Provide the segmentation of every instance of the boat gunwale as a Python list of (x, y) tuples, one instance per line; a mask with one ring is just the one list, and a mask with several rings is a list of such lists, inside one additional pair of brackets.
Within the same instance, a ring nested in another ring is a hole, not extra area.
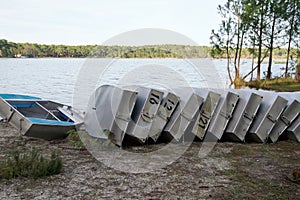
[[(15, 112), (22, 117), (23, 120), (25, 120), (33, 125), (53, 126), (65, 126), (63, 127), (72, 126), (76, 126), (81, 124), (84, 122), (72, 122), (72, 124), (54, 124), (48, 123), (50, 124), (38, 123), (34, 122), (29, 119), (31, 118), (24, 115), (24, 114), (20, 112), (17, 108), (10, 104), (10, 101), (19, 102), (28, 102), (32, 103), (39, 102), (50, 102), (56, 104), (61, 107), (66, 106), (69, 108), (71, 106), (61, 104), (50, 100), (34, 99), (5, 99), (0, 96), (0, 99), (4, 101), (7, 105), (8, 106), (14, 110), (14, 112)], [(39, 118), (38, 119), (48, 120), (50, 121), (52, 120), (47, 119)], [(52, 121), (54, 121), (60, 122), (56, 119)], [(3, 117), (5, 120), (5, 116), (0, 116)], [(19, 128), (15, 126), (16, 125), (13, 125), (17, 128)], [(63, 112), (62, 114), (64, 114)]]

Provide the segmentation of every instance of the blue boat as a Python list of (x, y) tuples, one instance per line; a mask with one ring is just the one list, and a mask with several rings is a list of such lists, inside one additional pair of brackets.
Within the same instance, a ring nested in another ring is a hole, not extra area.
[(44, 100), (38, 97), (16, 94), (0, 94), (0, 120), (9, 123), (19, 130), (20, 134), (31, 137), (40, 138), (47, 140), (59, 139), (66, 138), (68, 131), (78, 128), (83, 122), (83, 121), (78, 112), (69, 106), (48, 100)]

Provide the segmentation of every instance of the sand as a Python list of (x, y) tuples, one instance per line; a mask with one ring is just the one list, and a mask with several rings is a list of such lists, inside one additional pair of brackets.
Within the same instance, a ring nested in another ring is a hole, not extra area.
[(33, 147), (40, 148), (44, 155), (49, 155), (53, 149), (60, 150), (64, 164), (61, 174), (35, 180), (31, 178), (0, 179), (0, 199), (220, 199), (243, 198), (253, 199), (262, 198), (269, 198), (280, 199), (284, 198), (297, 199), (300, 194), (300, 185), (289, 181), (285, 176), (290, 176), (293, 170), (300, 166), (300, 144), (292, 141), (284, 141), (274, 144), (260, 144), (218, 143), (209, 155), (201, 159), (196, 155), (202, 142), (195, 142), (190, 147), (178, 160), (167, 166), (148, 173), (127, 173), (110, 168), (97, 160), (86, 150), (77, 150), (67, 140), (53, 141), (47, 141), (20, 136), (17, 130), (5, 123), (0, 122), (0, 156), (1, 160), (7, 150), (18, 149), (29, 149)]

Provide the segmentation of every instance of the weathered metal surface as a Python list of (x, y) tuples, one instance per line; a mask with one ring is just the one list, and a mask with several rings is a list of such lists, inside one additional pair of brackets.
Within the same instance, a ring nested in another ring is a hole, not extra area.
[(31, 137), (41, 138), (46, 140), (61, 139), (66, 137), (68, 131), (74, 129), (82, 123), (82, 120), (73, 115), (67, 116), (63, 111), (62, 113), (60, 109), (68, 110), (69, 113), (74, 114), (70, 107), (65, 105), (50, 101), (45, 100), (41, 100), (38, 98), (29, 99), (31, 98), (21, 99), (6, 99), (0, 98), (0, 114), (4, 121), (12, 125), (19, 130), (20, 134)]
[(258, 110), (261, 103), (263, 97), (250, 91), (242, 90), (233, 90), (233, 92), (235, 92), (239, 95), (239, 99), (238, 103), (226, 128), (224, 135), (227, 139), (234, 141), (244, 142), (246, 134)]
[(137, 96), (137, 92), (135, 91), (128, 90), (122, 89), (122, 95), (120, 99), (121, 99), (112, 125), (110, 131), (113, 137), (114, 142), (115, 141), (122, 141), (125, 133), (125, 131), (129, 125), (129, 123), (131, 119), (130, 117), (133, 111), (133, 110)]
[(280, 116), (286, 106), (288, 101), (284, 98), (275, 93), (271, 92), (259, 91), (255, 91), (259, 94), (263, 96), (263, 100), (256, 116), (246, 136), (246, 139), (251, 141), (260, 142), (266, 142), (270, 132)]
[[(142, 144), (148, 139), (156, 143), (159, 137), (163, 140), (185, 141), (192, 140), (196, 137), (203, 139), (207, 133), (218, 140), (222, 139), (245, 142), (245, 138), (250, 141), (260, 142), (264, 142), (268, 139), (274, 142), (282, 135), (285, 130), (291, 138), (298, 140), (299, 134), (298, 122), (300, 107), (299, 102), (300, 92), (296, 93), (279, 93), (251, 90), (230, 90), (191, 88), (175, 88), (172, 93), (165, 91), (159, 91), (154, 89), (136, 86), (129, 89), (122, 89), (111, 86), (103, 86), (92, 99), (93, 104), (88, 113), (90, 117), (97, 119), (97, 124), (93, 126), (96, 129), (91, 132), (99, 135), (99, 130), (109, 130), (111, 139), (118, 145), (122, 145), (125, 132), (130, 140), (137, 141)], [(94, 123), (91, 119), (89, 122)], [(107, 134), (103, 136), (107, 138)]]
[(82, 113), (76, 109), (72, 107), (62, 106), (64, 107), (58, 107), (57, 110), (64, 114), (64, 115), (70, 119), (75, 122), (78, 122), (83, 123), (84, 116), (83, 113)]
[(294, 140), (298, 142), (300, 142), (300, 115), (298, 115), (298, 116), (293, 122), (287, 129), (286, 133), (288, 138), (292, 140)]
[(214, 135), (219, 140), (221, 139), (224, 132), (226, 128), (228, 123), (232, 117), (232, 115), (237, 104), (239, 99), (239, 95), (237, 93), (229, 92), (231, 91), (219, 90), (221, 91), (217, 91), (222, 94), (220, 100), (220, 101), (212, 118), (208, 129), (208, 133)]
[[(298, 114), (298, 116), (292, 121), (291, 122), (289, 126), (283, 134), (283, 138), (285, 139), (288, 138), (295, 141), (300, 142), (300, 114)], [(286, 98), (287, 98), (294, 100), (298, 100), (296, 101), (300, 102), (300, 91), (296, 92), (281, 92), (280, 95)], [(297, 111), (300, 112), (298, 108), (298, 110), (294, 109), (293, 112)]]
[(28, 130), (32, 124), (31, 124), (29, 120), (26, 120), (26, 124), (23, 123), (23, 128), (22, 125), (23, 120), (24, 122), (25, 117), (16, 109), (5, 100), (1, 98), (0, 99), (0, 114), (2, 117), (4, 122), (8, 122), (9, 123), (17, 129), (18, 129), (21, 134), (24, 135)]
[(136, 98), (136, 103), (133, 110), (131, 120), (126, 130), (126, 134), (133, 137), (139, 142), (144, 143), (148, 137), (151, 128), (155, 117), (156, 116), (163, 97), (163, 92), (154, 89), (143, 87), (139, 87), (135, 89), (138, 93), (137, 100)]
[(104, 85), (99, 87), (90, 98), (90, 99), (85, 117), (85, 127), (88, 133), (92, 136), (97, 138), (106, 139), (110, 138), (111, 141), (120, 146), (121, 147), (124, 136), (126, 130), (131, 119), (131, 115), (136, 101), (137, 96), (137, 92), (132, 90), (120, 88), (115, 86), (109, 85)]
[(180, 98), (176, 95), (170, 92), (167, 92), (167, 93), (159, 107), (157, 115), (155, 115), (154, 119), (149, 131), (149, 138), (151, 138), (155, 143), (169, 120), (173, 113), (177, 107), (178, 103), (180, 102)]
[(203, 102), (203, 98), (195, 93), (194, 92), (192, 88), (177, 88), (173, 90), (175, 90), (175, 94), (180, 97), (180, 103), (167, 124), (164, 129), (165, 132), (162, 135), (165, 139), (170, 140), (174, 139), (178, 142), (182, 139), (188, 128), (195, 118), (197, 112), (199, 112), (199, 109)]
[(278, 139), (286, 129), (286, 128), (292, 124), (292, 123), (300, 113), (300, 103), (299, 101), (294, 99), (288, 106), (284, 111), (279, 118), (277, 122), (272, 129), (269, 135), (270, 141), (272, 142), (276, 142)]
[[(194, 134), (201, 140), (203, 140), (209, 125), (212, 117), (216, 109), (219, 102), (220, 98), (221, 95), (218, 93), (210, 91), (209, 90), (205, 96), (205, 100), (196, 119), (195, 123), (193, 127), (192, 132)], [(199, 92), (199, 90), (194, 89), (194, 90), (197, 94), (201, 96), (201, 88)]]

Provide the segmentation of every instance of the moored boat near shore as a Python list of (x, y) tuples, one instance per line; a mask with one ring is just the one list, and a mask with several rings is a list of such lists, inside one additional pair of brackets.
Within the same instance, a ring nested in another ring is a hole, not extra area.
[(81, 125), (83, 121), (79, 114), (72, 107), (48, 100), (44, 100), (40, 98), (32, 96), (23, 95), (15, 94), (0, 94), (0, 115), (3, 121), (9, 123), (19, 130), (20, 134), (23, 135), (32, 137), (41, 138), (47, 140), (66, 138), (68, 131), (72, 130)]

